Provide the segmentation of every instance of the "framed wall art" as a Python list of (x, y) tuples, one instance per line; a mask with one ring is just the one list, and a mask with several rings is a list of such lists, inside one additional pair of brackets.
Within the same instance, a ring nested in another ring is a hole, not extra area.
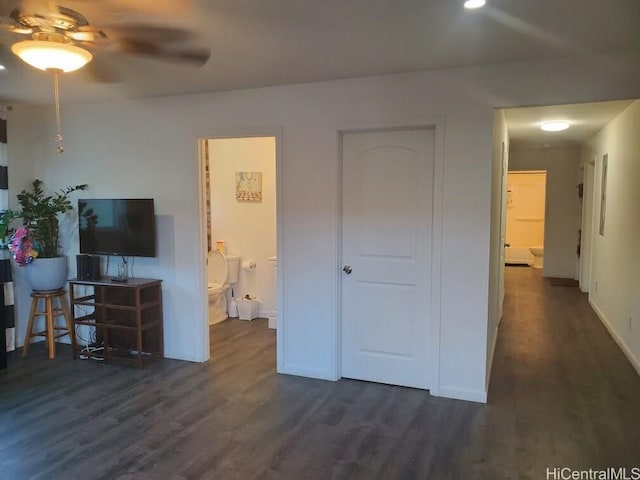
[(605, 154), (602, 159), (602, 176), (600, 202), (600, 213), (599, 234), (604, 237), (606, 214), (606, 201), (608, 161), (608, 154)]
[(262, 202), (262, 172), (236, 172), (236, 200), (239, 201)]

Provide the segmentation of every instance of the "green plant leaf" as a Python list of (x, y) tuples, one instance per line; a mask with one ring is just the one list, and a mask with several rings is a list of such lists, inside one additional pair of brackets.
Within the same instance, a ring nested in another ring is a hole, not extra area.
[(58, 216), (72, 210), (73, 206), (68, 197), (71, 193), (80, 190), (84, 190), (88, 187), (87, 183), (60, 189), (52, 195), (46, 196), (42, 188), (43, 182), (36, 178), (32, 183), (31, 191), (23, 190), (16, 196), (21, 209), (7, 211), (0, 217), (0, 233), (7, 235), (12, 222), (18, 219), (22, 219), (22, 224), (31, 228), (39, 246), (38, 251), (40, 257), (47, 258), (59, 256), (59, 231)]

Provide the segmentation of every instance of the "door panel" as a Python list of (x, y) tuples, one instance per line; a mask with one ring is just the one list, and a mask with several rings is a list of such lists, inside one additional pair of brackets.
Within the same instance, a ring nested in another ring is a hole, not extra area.
[(430, 323), (430, 278), (434, 137), (433, 129), (353, 133), (343, 135), (342, 259), (345, 265), (352, 266), (351, 274), (342, 272), (342, 376), (428, 389), (428, 354)]

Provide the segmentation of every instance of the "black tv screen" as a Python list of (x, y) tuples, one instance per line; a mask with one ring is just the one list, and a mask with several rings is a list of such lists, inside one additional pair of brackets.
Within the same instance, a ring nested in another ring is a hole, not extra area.
[(156, 238), (154, 208), (153, 199), (78, 199), (80, 253), (87, 254), (151, 257), (156, 257)]

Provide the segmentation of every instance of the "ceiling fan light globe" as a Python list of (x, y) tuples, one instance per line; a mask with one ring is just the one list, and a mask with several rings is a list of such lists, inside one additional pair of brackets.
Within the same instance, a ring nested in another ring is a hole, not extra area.
[(36, 68), (44, 71), (53, 70), (60, 70), (64, 72), (71, 72), (80, 69), (93, 59), (92, 55), (89, 51), (71, 44), (57, 42), (38, 40), (27, 40), (12, 45), (11, 49), (13, 53), (26, 63)]

